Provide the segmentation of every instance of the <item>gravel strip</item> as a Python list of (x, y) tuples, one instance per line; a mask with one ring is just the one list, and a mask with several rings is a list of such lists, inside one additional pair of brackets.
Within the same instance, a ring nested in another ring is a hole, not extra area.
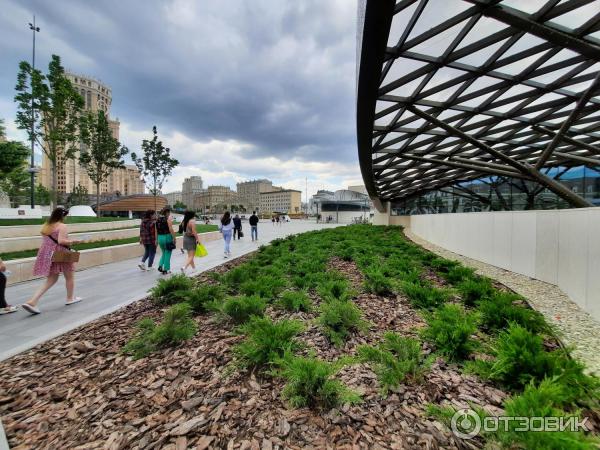
[(405, 228), (404, 233), (408, 238), (425, 248), (445, 258), (458, 261), (475, 269), (477, 273), (494, 279), (526, 298), (530, 305), (544, 315), (548, 322), (554, 326), (562, 342), (568, 347), (572, 349), (572, 355), (585, 364), (588, 371), (600, 376), (600, 323), (584, 311), (565, 294), (559, 287), (473, 259), (454, 253), (421, 238)]

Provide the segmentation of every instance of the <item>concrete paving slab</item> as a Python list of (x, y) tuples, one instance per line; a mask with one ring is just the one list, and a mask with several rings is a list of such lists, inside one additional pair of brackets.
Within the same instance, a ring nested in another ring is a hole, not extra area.
[[(3, 360), (116, 310), (121, 307), (145, 297), (148, 291), (162, 275), (156, 271), (144, 272), (137, 267), (138, 258), (93, 267), (76, 273), (76, 294), (84, 299), (80, 304), (64, 306), (66, 296), (63, 278), (43, 297), (39, 304), (42, 314), (33, 316), (21, 309), (16, 313), (0, 316), (0, 360)], [(294, 221), (280, 225), (274, 225), (265, 222), (259, 224), (259, 241), (251, 242), (249, 225), (244, 224), (244, 238), (232, 242), (232, 259), (256, 250), (262, 244), (266, 244), (274, 239), (313, 230), (335, 227), (336, 225), (317, 224), (309, 221)], [(209, 253), (207, 257), (195, 259), (199, 272), (209, 270), (227, 261), (223, 256), (223, 241), (219, 240), (205, 243)], [(44, 280), (34, 280), (17, 284), (7, 288), (7, 300), (9, 304), (19, 305), (27, 301), (35, 290), (42, 284)], [(172, 270), (175, 274), (183, 264), (185, 259), (178, 249), (172, 255)], [(160, 250), (154, 263), (157, 267)]]

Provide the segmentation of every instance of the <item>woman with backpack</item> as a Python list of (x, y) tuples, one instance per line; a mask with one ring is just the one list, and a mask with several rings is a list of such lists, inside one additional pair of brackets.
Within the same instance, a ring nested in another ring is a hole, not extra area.
[(53, 256), (56, 251), (63, 251), (68, 250), (71, 246), (80, 242), (79, 240), (72, 240), (68, 238), (67, 227), (64, 223), (64, 219), (68, 214), (68, 210), (62, 207), (59, 207), (54, 209), (41, 230), (43, 239), (34, 264), (33, 271), (33, 275), (46, 277), (45, 283), (36, 292), (31, 299), (22, 305), (23, 309), (32, 314), (41, 314), (37, 305), (42, 295), (52, 287), (57, 281), (61, 272), (65, 279), (67, 294), (65, 304), (70, 305), (80, 302), (83, 299), (74, 296), (74, 272), (75, 268), (73, 262), (59, 262), (53, 261)]
[(170, 274), (171, 255), (173, 250), (176, 249), (176, 235), (173, 229), (173, 219), (171, 216), (171, 210), (168, 208), (164, 208), (161, 212), (156, 224), (157, 240), (162, 252), (159, 264), (158, 270), (164, 275)]
[[(140, 244), (144, 246), (144, 254), (140, 263), (138, 266), (142, 271), (151, 271), (154, 260), (156, 255), (157, 243), (156, 224), (154, 218), (154, 210), (149, 210), (144, 213), (144, 216), (140, 225)], [(146, 261), (148, 261), (148, 265), (146, 266)]]
[(224, 257), (227, 258), (231, 255), (230, 246), (231, 241), (232, 237), (233, 223), (229, 211), (226, 211), (223, 215), (220, 221), (219, 228), (223, 236), (224, 242)]
[(183, 237), (183, 248), (187, 253), (187, 260), (185, 265), (180, 269), (183, 274), (189, 266), (192, 268), (192, 273), (196, 269), (194, 260), (196, 248), (199, 243), (199, 237), (197, 233), (195, 220), (196, 216), (195, 212), (191, 211), (186, 211), (181, 226)]

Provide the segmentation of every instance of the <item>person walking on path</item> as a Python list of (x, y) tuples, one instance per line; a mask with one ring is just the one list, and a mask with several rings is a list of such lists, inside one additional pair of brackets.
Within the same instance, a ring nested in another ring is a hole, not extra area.
[[(148, 209), (144, 214), (140, 227), (140, 244), (144, 246), (144, 253), (141, 262), (138, 266), (141, 270), (146, 271), (152, 270), (152, 266), (155, 258), (157, 247), (156, 220), (155, 222), (154, 211)], [(148, 266), (145, 265), (146, 261), (148, 261)]]
[(65, 278), (67, 296), (65, 304), (69, 305), (80, 302), (83, 299), (74, 296), (74, 263), (70, 262), (56, 262), (52, 261), (54, 252), (59, 248), (67, 248), (82, 241), (68, 239), (67, 227), (64, 223), (64, 219), (69, 212), (65, 208), (59, 207), (52, 211), (51, 215), (41, 229), (41, 233), (43, 237), (42, 242), (33, 269), (33, 274), (37, 276), (46, 276), (46, 282), (36, 292), (31, 299), (22, 305), (23, 309), (32, 314), (40, 314), (38, 303), (43, 294), (48, 291), (57, 281), (61, 272)]
[(235, 240), (236, 234), (236, 232), (238, 241), (241, 237), (242, 227), (242, 223), (241, 219), (237, 213), (233, 219), (234, 228), (233, 231), (233, 240)]
[(161, 249), (161, 256), (158, 269), (164, 275), (171, 274), (170, 267), (172, 251), (176, 248), (176, 235), (173, 229), (173, 219), (171, 216), (171, 210), (168, 208), (164, 208), (161, 213), (156, 223), (156, 228), (158, 244)]
[(191, 211), (186, 211), (182, 222), (183, 238), (183, 248), (187, 253), (187, 260), (185, 265), (180, 269), (183, 274), (189, 266), (192, 268), (193, 273), (196, 269), (195, 262), (194, 260), (196, 248), (200, 241), (196, 228), (196, 224), (195, 220), (196, 216), (195, 212)]
[(220, 230), (223, 236), (224, 242), (224, 257), (227, 258), (231, 255), (230, 246), (232, 236), (233, 224), (229, 211), (226, 211), (221, 218), (219, 226), (219, 230)]
[(257, 227), (259, 220), (258, 216), (257, 216), (255, 211), (253, 211), (253, 212), (249, 219), (249, 224), (251, 229), (251, 233), (252, 241), (258, 240)]
[(273, 227), (275, 224), (275, 218), (276, 217), (272, 216), (272, 221)]
[(8, 305), (5, 298), (5, 291), (7, 282), (6, 273), (5, 275), (6, 270), (6, 266), (0, 258), (0, 315), (12, 313), (17, 311), (17, 307), (15, 306)]

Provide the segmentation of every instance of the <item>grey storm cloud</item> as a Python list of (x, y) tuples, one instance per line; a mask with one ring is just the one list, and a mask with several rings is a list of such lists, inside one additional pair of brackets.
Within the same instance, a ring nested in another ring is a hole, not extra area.
[[(54, 52), (49, 43), (44, 45), (45, 32), (71, 49), (61, 55), (67, 68), (100, 78), (113, 88), (113, 113), (137, 129), (150, 129), (152, 125), (179, 131), (198, 141), (231, 139), (250, 144), (244, 156), (250, 158), (274, 155), (280, 159), (296, 158), (307, 161), (353, 163), (356, 159), (354, 104), (355, 80), (356, 6), (353, 0), (254, 1), (137, 0), (133, 1), (110, 0), (96, 1), (62, 0), (50, 2), (41, 0), (26, 1), (0, 0), (9, 8), (0, 25), (11, 23), (0, 35), (3, 65), (0, 69), (1, 97), (12, 98), (17, 64), (20, 59), (29, 59), (30, 34), (21, 22), (23, 13), (36, 15), (43, 32), (38, 35), (41, 51)], [(17, 32), (22, 35), (23, 42), (14, 38)], [(44, 54), (39, 59), (47, 61), (50, 55)]]

